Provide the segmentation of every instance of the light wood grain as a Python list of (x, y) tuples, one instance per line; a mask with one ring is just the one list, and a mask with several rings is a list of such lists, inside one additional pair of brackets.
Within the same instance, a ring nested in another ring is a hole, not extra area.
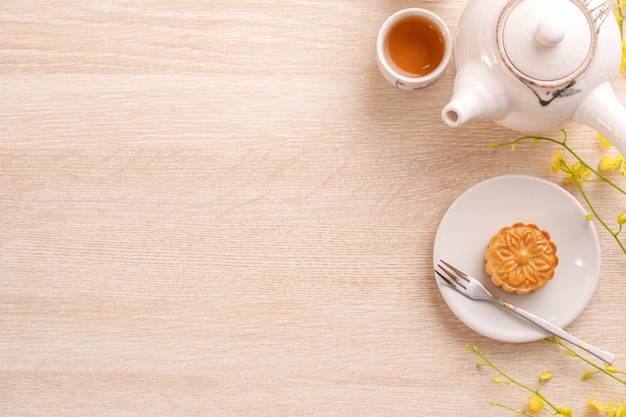
[[(541, 144), (494, 150), (488, 145), (512, 139), (518, 134), (491, 123), (474, 123), (457, 130), (446, 128), (438, 115), (451, 94), (454, 65), (433, 88), (414, 94), (392, 89), (375, 69), (374, 39), (385, 17), (402, 7), (421, 6), (440, 14), (454, 32), (465, 1), (377, 2), (112, 1), (64, 2), (6, 0), (0, 6), (0, 402), (2, 416), (257, 416), (508, 415), (488, 403), (497, 399), (516, 407), (524, 407), (525, 393), (488, 382), (493, 374), (475, 367), (476, 358), (464, 349), (466, 343), (478, 345), (496, 361), (529, 382), (547, 367), (559, 377), (550, 382), (552, 397), (586, 413), (586, 397), (609, 401), (624, 395), (623, 388), (601, 379), (579, 383), (584, 367), (542, 342), (519, 345), (491, 341), (467, 329), (445, 306), (432, 275), (432, 249), (438, 224), (451, 202), (470, 186), (492, 176), (513, 173), (533, 175), (562, 183), (549, 169), (554, 147)], [(618, 355), (617, 367), (625, 361), (623, 282), (626, 258), (605, 231), (598, 229), (603, 256), (602, 278), (590, 304), (569, 330)], [(597, 160), (602, 152), (588, 127), (568, 126), (571, 141), (583, 156)], [(626, 208), (626, 198), (592, 184), (588, 193), (612, 217)], [(614, 84), (619, 98), (626, 103), (626, 80)], [(581, 199), (571, 184), (563, 186)]]

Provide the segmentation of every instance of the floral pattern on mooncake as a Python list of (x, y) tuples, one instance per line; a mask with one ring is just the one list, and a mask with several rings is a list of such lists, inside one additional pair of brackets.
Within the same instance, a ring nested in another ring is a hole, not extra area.
[(502, 228), (497, 234), (492, 237), (485, 253), (485, 270), (489, 274), (494, 285), (502, 287), (504, 291), (526, 294), (541, 288), (553, 278), (558, 261), (556, 244), (551, 240), (550, 234), (533, 224), (515, 223), (514, 225)]

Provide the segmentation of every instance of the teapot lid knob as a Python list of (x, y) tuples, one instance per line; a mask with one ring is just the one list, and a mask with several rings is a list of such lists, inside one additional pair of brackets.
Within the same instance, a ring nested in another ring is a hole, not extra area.
[(552, 47), (556, 46), (565, 38), (566, 30), (560, 19), (548, 17), (540, 21), (537, 27), (536, 36), (537, 41), (542, 45), (548, 47)]
[(519, 78), (528, 83), (541, 87), (552, 88), (565, 84), (579, 76), (588, 66), (595, 53), (597, 41), (597, 28), (591, 12), (586, 5), (587, 0), (510, 0), (504, 8), (499, 18), (497, 30), (497, 42), (501, 57), (509, 69)]

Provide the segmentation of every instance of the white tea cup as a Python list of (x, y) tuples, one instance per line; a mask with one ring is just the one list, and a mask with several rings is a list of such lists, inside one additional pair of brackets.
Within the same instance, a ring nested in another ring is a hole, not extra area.
[(434, 13), (424, 9), (416, 8), (411, 8), (398, 11), (389, 17), (383, 24), (378, 33), (376, 50), (377, 62), (380, 72), (389, 83), (400, 89), (412, 91), (428, 87), (441, 77), (449, 64), (452, 54), (452, 39), (448, 28), (444, 21)]

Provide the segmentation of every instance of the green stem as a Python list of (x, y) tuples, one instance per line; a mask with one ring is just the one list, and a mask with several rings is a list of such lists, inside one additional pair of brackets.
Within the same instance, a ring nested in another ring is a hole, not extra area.
[[(566, 143), (567, 139), (567, 133), (562, 130), (564, 136), (563, 140), (559, 140), (547, 137), (528, 135), (520, 137), (512, 141), (504, 143), (492, 145), (493, 149), (505, 146), (514, 146), (525, 140), (530, 140), (534, 142), (543, 141), (551, 142), (560, 146), (566, 150), (570, 154), (584, 167), (594, 174), (598, 178), (608, 184), (616, 190), (626, 196), (626, 191), (588, 164)], [(614, 239), (625, 254), (626, 248), (619, 238), (619, 235), (622, 229), (621, 224), (617, 232), (616, 232), (600, 217), (583, 189), (583, 183), (565, 163), (563, 167), (569, 174), (594, 216), (604, 228)]]
[(566, 350), (568, 355), (575, 357), (581, 360), (598, 371), (614, 379), (622, 384), (626, 385), (626, 380), (622, 380), (612, 373), (608, 371), (603, 367), (600, 366), (585, 358), (569, 347), (564, 344), (559, 338), (554, 337), (551, 337), (544, 339), (547, 342), (556, 344), (560, 346), (565, 350)]
[(508, 406), (504, 404), (493, 401), (490, 401), (491, 404), (513, 412), (518, 415), (520, 414), (525, 415), (531, 417), (536, 417), (536, 414), (534, 414), (528, 411), (524, 410), (516, 409)]
[(488, 366), (494, 370), (508, 381), (513, 384), (535, 395), (543, 400), (545, 404), (549, 406), (555, 413), (559, 412), (556, 406), (554, 405), (537, 390), (533, 389), (518, 381), (511, 377), (499, 368), (480, 352), (477, 348), (473, 347), (470, 350), (476, 353), (482, 360), (484, 364)]
[(617, 185), (601, 173), (590, 166), (570, 148), (567, 144), (563, 142), (562, 146), (573, 156), (584, 166), (590, 170), (593, 174), (626, 196), (626, 191)]
[(626, 191), (595, 169), (587, 164), (566, 142), (567, 136), (563, 130), (565, 137), (562, 141), (553, 138), (536, 136), (531, 136), (529, 135), (520, 137), (513, 141), (507, 142), (505, 143), (492, 145), (492, 148), (498, 148), (504, 146), (510, 146), (515, 145), (525, 140), (541, 141), (546, 141), (554, 143), (562, 147), (584, 166), (600, 179), (608, 184), (624, 195), (626, 195)]
[(574, 183), (588, 206), (593, 215), (598, 221), (609, 233), (615, 240), (622, 250), (622, 251), (626, 253), (626, 248), (619, 238), (618, 236), (621, 231), (621, 224), (617, 232), (613, 231), (613, 230), (599, 215), (583, 189), (583, 184), (580, 179), (576, 178), (574, 174), (570, 168), (566, 166), (563, 166), (574, 180)]
[(624, 16), (622, 10), (619, 0), (615, 3), (617, 3), (617, 13), (619, 14), (621, 23), (619, 26), (621, 37), (623, 40), (623, 20)]

